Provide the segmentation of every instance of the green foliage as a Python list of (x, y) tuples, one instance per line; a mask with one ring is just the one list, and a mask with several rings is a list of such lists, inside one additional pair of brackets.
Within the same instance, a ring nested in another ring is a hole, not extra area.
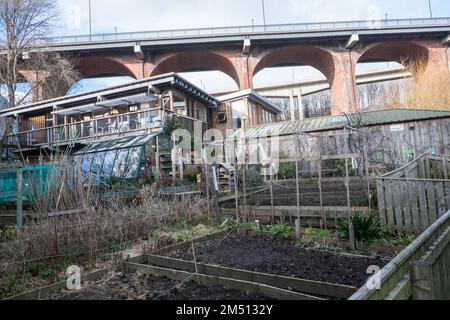
[[(382, 226), (380, 221), (375, 215), (371, 215), (367, 216), (362, 214), (357, 214), (351, 219), (354, 229), (356, 240), (370, 243), (376, 240), (383, 238), (385, 231)], [(348, 219), (342, 218), (337, 220), (337, 230), (340, 236), (345, 239), (349, 239), (349, 226)]]
[(278, 177), (282, 179), (294, 179), (296, 176), (296, 167), (295, 163), (280, 163), (278, 173)]
[(107, 184), (112, 187), (120, 185), (122, 182), (120, 178), (113, 176), (109, 178), (104, 182)]
[[(338, 176), (343, 177), (347, 176), (346, 175), (345, 164), (345, 160), (341, 159), (337, 159), (339, 160), (328, 160), (324, 161), (324, 169), (336, 169), (337, 171)], [(352, 168), (352, 162), (348, 161), (349, 176), (353, 177), (357, 175), (357, 171)]]
[(193, 184), (197, 184), (197, 175), (199, 174), (199, 170), (198, 170), (191, 168), (187, 168), (184, 173), (184, 177), (185, 181), (186, 181)]
[(407, 235), (403, 236), (398, 236), (398, 238), (392, 241), (392, 244), (396, 246), (402, 246), (406, 247), (410, 245), (415, 239), (415, 236), (413, 235)]
[(40, 277), (45, 279), (54, 277), (56, 274), (57, 273), (55, 269), (50, 266), (45, 266), (39, 270), (39, 275)]
[[(292, 179), (296, 177), (296, 164), (294, 163), (280, 163), (278, 173), (278, 177), (282, 179)], [(279, 156), (279, 160), (284, 160), (289, 159), (289, 156), (283, 152), (281, 152)]]
[(15, 239), (17, 235), (17, 229), (14, 227), (7, 227), (9, 228), (1, 229), (0, 230), (0, 243), (5, 242), (11, 241)]
[(304, 229), (304, 234), (307, 235), (312, 235), (314, 231), (312, 227), (308, 227)]
[(169, 137), (172, 137), (173, 132), (179, 129), (183, 129), (183, 126), (179, 121), (171, 119), (172, 120), (168, 120), (165, 125), (164, 134)]
[(246, 187), (251, 188), (260, 186), (264, 184), (264, 179), (257, 167), (251, 167), (247, 170), (246, 175)]
[(235, 231), (238, 230), (240, 224), (236, 220), (232, 219), (230, 219), (226, 218), (220, 225), (220, 228), (223, 228), (231, 231)]
[(265, 226), (262, 228), (264, 232), (268, 232), (273, 234), (274, 235), (281, 235), (285, 238), (287, 239), (288, 238), (295, 232), (295, 229), (291, 226), (283, 224), (279, 224), (275, 225), (269, 225)]
[(328, 230), (322, 229), (315, 231), (315, 236), (317, 237), (324, 238), (328, 238), (332, 236), (331, 232)]

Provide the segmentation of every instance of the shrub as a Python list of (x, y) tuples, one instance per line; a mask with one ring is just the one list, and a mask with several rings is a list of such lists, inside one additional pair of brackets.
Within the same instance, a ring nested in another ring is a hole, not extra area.
[(294, 228), (291, 226), (286, 225), (282, 224), (278, 224), (276, 225), (272, 225), (264, 226), (263, 229), (265, 232), (269, 232), (273, 234), (274, 235), (281, 235), (285, 238), (287, 239), (288, 238), (295, 232)]
[[(296, 177), (296, 164), (294, 163), (279, 163), (278, 177), (284, 179), (292, 179)], [(289, 159), (289, 156), (283, 152), (281, 152), (279, 156), (280, 161), (281, 160), (285, 160)]]
[[(380, 221), (376, 216), (372, 215), (367, 216), (362, 214), (356, 214), (351, 220), (353, 224), (355, 234), (355, 238), (359, 241), (361, 241), (369, 243), (382, 238), (385, 233)], [(337, 220), (337, 230), (340, 236), (345, 239), (349, 239), (349, 226), (348, 219), (342, 218)]]
[(251, 167), (247, 170), (246, 175), (246, 187), (250, 188), (257, 187), (263, 184), (264, 182), (263, 176), (262, 176), (260, 171), (255, 167)]
[(192, 168), (187, 168), (184, 172), (184, 177), (185, 181), (193, 184), (197, 184), (198, 180), (197, 179), (197, 175), (200, 173), (198, 169)]
[(280, 163), (278, 173), (279, 178), (286, 179), (292, 179), (296, 177), (296, 167), (295, 163)]

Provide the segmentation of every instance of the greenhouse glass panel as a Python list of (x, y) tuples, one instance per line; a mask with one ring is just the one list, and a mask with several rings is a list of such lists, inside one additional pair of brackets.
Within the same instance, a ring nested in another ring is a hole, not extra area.
[(101, 176), (104, 177), (111, 177), (113, 170), (116, 157), (117, 151), (110, 151), (106, 153), (105, 156), (101, 172)]
[(81, 169), (84, 176), (86, 176), (90, 173), (91, 169), (92, 159), (93, 161), (93, 155), (91, 154), (87, 155), (85, 155), (82, 159), (81, 165)]
[(112, 176), (120, 178), (124, 177), (125, 166), (126, 166), (128, 154), (129, 150), (127, 149), (117, 150), (117, 157), (115, 162), (113, 168)]
[(142, 149), (142, 147), (138, 147), (136, 148), (132, 148), (129, 150), (129, 154), (127, 164), (126, 168), (125, 166), (124, 176), (129, 179), (132, 178), (136, 178), (138, 174), (138, 171), (140, 163), (140, 157)]
[(91, 172), (95, 175), (101, 174), (100, 173), (101, 169), (103, 162), (103, 161), (105, 154), (104, 152), (99, 152), (101, 153), (97, 153), (93, 154), (93, 160), (91, 168)]

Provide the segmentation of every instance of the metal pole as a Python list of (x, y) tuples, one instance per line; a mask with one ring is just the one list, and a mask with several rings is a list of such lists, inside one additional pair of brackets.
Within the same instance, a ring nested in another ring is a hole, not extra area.
[(91, 4), (91, 0), (89, 0), (89, 38), (91, 42), (92, 40), (92, 15)]
[(431, 18), (433, 18), (433, 14), (431, 0), (428, 0), (429, 5), (430, 17)]
[(262, 0), (262, 4), (263, 16), (263, 22), (265, 28), (266, 26), (266, 21), (265, 8), (265, 4), (264, 0)]
[(17, 200), (16, 207), (16, 222), (17, 228), (21, 228), (23, 225), (23, 173), (22, 169), (17, 170), (16, 187), (16, 196)]

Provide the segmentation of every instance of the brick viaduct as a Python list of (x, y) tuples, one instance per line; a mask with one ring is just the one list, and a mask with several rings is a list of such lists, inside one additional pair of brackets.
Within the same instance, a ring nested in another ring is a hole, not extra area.
[[(437, 70), (441, 71), (450, 72), (448, 45), (443, 45), (441, 39), (425, 39), (410, 37), (406, 39), (400, 39), (369, 41), (361, 41), (351, 49), (347, 49), (344, 43), (330, 40), (325, 44), (312, 42), (312, 44), (290, 42), (254, 45), (247, 54), (243, 53), (242, 45), (235, 44), (231, 45), (189, 46), (144, 50), (143, 55), (138, 56), (131, 50), (88, 51), (79, 53), (79, 63), (78, 68), (83, 78), (111, 75), (129, 76), (136, 79), (140, 79), (170, 72), (182, 72), (206, 70), (219, 70), (231, 77), (237, 84), (240, 89), (253, 88), (253, 77), (260, 71), (266, 68), (278, 66), (306, 65), (311, 66), (321, 71), (330, 84), (333, 104), (333, 114), (358, 111), (359, 100), (357, 95), (355, 73), (357, 63), (385, 61), (395, 61), (404, 65), (420, 61), (426, 65), (425, 73), (431, 73)], [(25, 70), (22, 74), (29, 83), (34, 83), (35, 72)]]

